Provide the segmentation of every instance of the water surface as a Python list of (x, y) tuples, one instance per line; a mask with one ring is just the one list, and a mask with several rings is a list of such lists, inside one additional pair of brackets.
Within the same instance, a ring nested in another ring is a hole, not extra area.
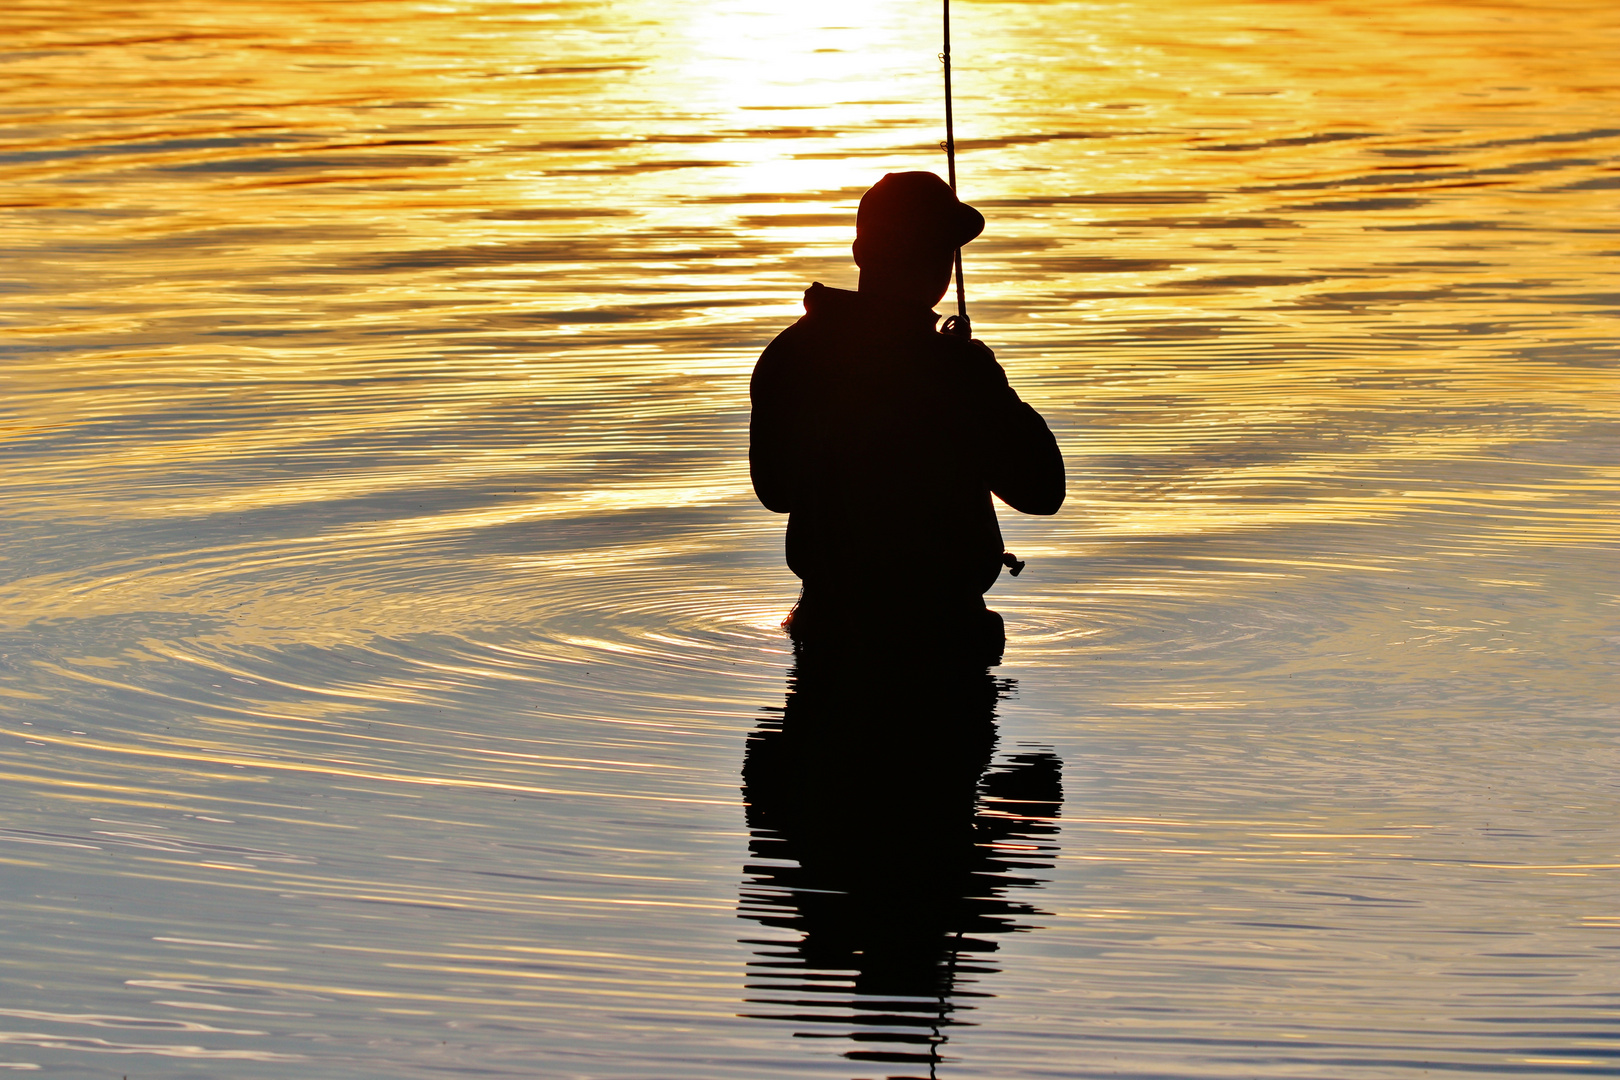
[[(959, 3), (954, 11), (962, 190), (991, 221), (966, 258), (974, 324), (1067, 450), (1070, 502), (1056, 519), (1002, 519), (1027, 572), (990, 593), (1010, 628), (1006, 662), (992, 672), (921, 673), (884, 655), (829, 679), (799, 671), (776, 625), (794, 596), (777, 519), (754, 502), (746, 476), (746, 374), (812, 279), (848, 288), (854, 202), (886, 170), (942, 167), (935, 9), (906, 4), (373, 2), (91, 3), (14, 4), (0, 19), (0, 288), (5, 288), (0, 546), (0, 1067), (80, 1077), (848, 1077), (1611, 1075), (1620, 1072), (1613, 516), (1620, 17), (1608, 3)], [(914, 739), (839, 749), (826, 717), (901, 717)], [(862, 783), (888, 762), (908, 779), (893, 791)]]

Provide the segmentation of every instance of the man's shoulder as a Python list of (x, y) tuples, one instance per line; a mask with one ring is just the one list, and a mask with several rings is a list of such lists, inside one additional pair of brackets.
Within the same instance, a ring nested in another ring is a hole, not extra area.
[(943, 362), (964, 377), (976, 380), (989, 379), (995, 382), (1005, 383), (1005, 373), (991, 348), (979, 339), (962, 337), (954, 334), (938, 333), (933, 347)]
[(755, 395), (768, 390), (774, 393), (782, 392), (785, 383), (801, 378), (807, 361), (818, 351), (814, 343), (815, 331), (811, 323), (811, 316), (808, 311), (796, 321), (783, 329), (768, 343), (754, 366), (751, 383)]
[(807, 334), (803, 316), (801, 319), (780, 331), (767, 345), (756, 363), (756, 373), (790, 364), (805, 353), (804, 347)]
[(797, 321), (780, 331), (767, 346), (760, 359), (760, 364), (780, 364), (814, 353), (823, 340), (845, 326), (856, 313), (858, 301), (854, 293), (813, 283), (804, 292), (804, 313)]

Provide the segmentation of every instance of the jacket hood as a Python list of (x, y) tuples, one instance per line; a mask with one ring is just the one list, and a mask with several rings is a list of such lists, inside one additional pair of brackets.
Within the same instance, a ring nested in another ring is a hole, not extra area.
[(940, 317), (930, 309), (904, 309), (874, 301), (858, 292), (824, 286), (818, 282), (808, 287), (804, 294), (804, 306), (808, 317), (817, 321), (828, 318), (836, 320), (865, 320), (892, 325), (913, 326), (917, 329), (932, 331)]

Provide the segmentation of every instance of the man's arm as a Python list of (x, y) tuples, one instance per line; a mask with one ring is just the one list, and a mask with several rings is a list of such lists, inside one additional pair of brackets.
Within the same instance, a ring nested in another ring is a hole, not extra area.
[(789, 395), (785, 383), (791, 345), (783, 341), (785, 334), (772, 341), (756, 364), (750, 383), (751, 404), (749, 458), (751, 479), (757, 496), (766, 508), (776, 513), (790, 513), (793, 508), (794, 472), (790, 439), (791, 423)]
[(1061, 508), (1067, 491), (1063, 457), (1046, 422), (1031, 406), (1020, 400), (990, 349), (975, 338), (971, 344), (987, 364), (989, 414), (987, 427), (988, 475), (990, 490), (1015, 510), (1032, 515), (1053, 515)]

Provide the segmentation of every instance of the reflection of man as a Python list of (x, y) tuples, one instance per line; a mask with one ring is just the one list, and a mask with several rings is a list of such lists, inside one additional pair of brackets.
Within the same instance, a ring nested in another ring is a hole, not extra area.
[(812, 285), (805, 294), (806, 315), (771, 342), (753, 374), (750, 464), (755, 491), (768, 509), (789, 513), (786, 559), (805, 587), (790, 626), (796, 638), (814, 626), (853, 625), (859, 610), (892, 606), (941, 626), (985, 620), (982, 594), (994, 583), (1002, 566), (1003, 545), (990, 494), (1027, 513), (1053, 515), (1065, 499), (1061, 454), (1043, 419), (1014, 393), (992, 352), (979, 341), (937, 332), (934, 308), (949, 285), (954, 250), (979, 235), (985, 220), (930, 172), (885, 175), (860, 201), (853, 254), (860, 269), (858, 293)]
[(988, 980), (1000, 935), (1032, 929), (1034, 889), (1045, 883), (1034, 873), (1052, 866), (1062, 792), (1061, 762), (1052, 752), (1026, 747), (992, 762), (997, 740), (995, 711), (999, 693), (1006, 692), (985, 667), (941, 662), (931, 653), (897, 665), (888, 655), (878, 670), (863, 664), (828, 664), (801, 650), (782, 711), (750, 735), (742, 771), (752, 859), (745, 872), (740, 915), (781, 932), (744, 939), (757, 950), (748, 972), (750, 1016), (788, 1021), (813, 1038), (850, 1032), (850, 1060), (912, 1065), (905, 1075), (932, 1075), (948, 1026), (993, 992)]

